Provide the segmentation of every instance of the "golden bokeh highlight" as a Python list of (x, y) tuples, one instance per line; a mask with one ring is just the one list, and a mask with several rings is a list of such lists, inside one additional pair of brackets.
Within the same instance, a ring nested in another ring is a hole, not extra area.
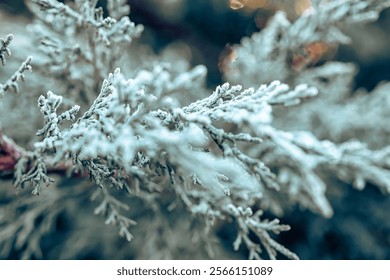
[(245, 6), (245, 2), (247, 1), (243, 0), (230, 0), (229, 3), (229, 7), (234, 10), (237, 10), (243, 8)]
[(325, 42), (314, 42), (304, 47), (305, 54), (294, 54), (292, 58), (291, 66), (294, 70), (298, 71), (301, 71), (310, 65), (316, 64), (323, 56), (329, 52), (331, 48), (329, 44)]
[(312, 6), (311, 0), (288, 0), (290, 2), (281, 4), (282, 3), (275, 2), (268, 0), (229, 0), (229, 7), (234, 10), (252, 11), (259, 9), (272, 10), (272, 11), (281, 10), (285, 11), (289, 16), (293, 17), (293, 18), (303, 14), (304, 12)]
[(305, 11), (311, 7), (312, 5), (310, 0), (299, 0), (301, 1), (296, 1), (295, 6), (295, 13), (298, 15), (302, 15), (304, 11)]

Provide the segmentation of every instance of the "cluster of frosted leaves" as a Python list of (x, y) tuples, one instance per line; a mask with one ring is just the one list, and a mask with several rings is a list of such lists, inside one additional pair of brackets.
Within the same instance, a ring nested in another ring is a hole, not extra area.
[[(241, 228), (240, 241), (243, 233), (257, 232), (270, 257), (275, 257), (277, 251), (290, 257), (295, 256), (281, 245), (276, 243), (265, 233), (269, 230), (277, 233), (289, 229), (285, 225), (279, 229), (278, 221), (271, 221), (269, 227), (265, 226), (269, 221), (259, 219), (260, 213), (253, 219), (246, 215), (244, 220), (240, 215), (232, 214), (232, 205), (251, 207), (263, 199), (265, 186), (276, 191), (278, 187), (274, 175), (260, 160), (253, 158), (236, 147), (236, 142), (254, 144), (263, 141), (249, 132), (260, 130), (262, 126), (268, 127), (271, 120), (271, 105), (278, 104), (289, 105), (298, 103), (300, 99), (316, 95), (316, 90), (305, 85), (301, 85), (291, 90), (286, 85), (276, 82), (258, 89), (241, 90), (240, 86), (231, 87), (227, 84), (217, 88), (211, 96), (181, 108), (169, 94), (182, 87), (182, 82), (190, 80), (194, 76), (191, 72), (185, 73), (173, 79), (162, 67), (156, 66), (153, 71), (141, 71), (132, 79), (125, 79), (118, 69), (105, 80), (99, 95), (88, 110), (81, 117), (76, 118), (78, 107), (74, 107), (60, 114), (56, 113), (62, 99), (49, 91), (47, 97), (40, 97), (38, 103), (45, 118), (46, 125), (37, 134), (44, 136), (43, 140), (35, 144), (36, 152), (41, 155), (45, 154), (52, 158), (52, 164), (72, 161), (75, 172), (87, 172), (99, 187), (102, 203), (96, 213), (106, 213), (110, 218), (107, 223), (119, 224), (120, 232), (129, 239), (133, 238), (126, 228), (134, 223), (125, 219), (119, 212), (127, 207), (115, 199), (110, 192), (113, 186), (120, 189), (125, 189), (130, 193), (137, 193), (134, 186), (149, 191), (161, 191), (161, 187), (169, 184), (177, 195), (194, 215), (207, 216), (207, 228), (211, 228), (215, 219), (223, 219), (227, 216), (234, 216), (238, 222), (241, 219), (252, 226), (246, 228), (240, 221)], [(217, 126), (217, 122), (240, 125), (248, 128), (248, 132), (234, 134)], [(260, 257), (261, 247), (255, 246), (246, 238), (244, 243), (250, 250), (252, 259)], [(61, 128), (63, 120), (74, 121), (68, 128)], [(216, 143), (221, 150), (211, 150), (212, 143)], [(256, 220), (258, 224), (264, 224), (264, 228), (253, 226)]]
[(109, 1), (110, 11), (117, 16), (122, 15), (118, 20), (112, 17), (103, 17), (103, 8), (97, 8), (97, 1), (77, 1), (71, 6), (55, 0), (34, 0), (34, 1), (44, 13), (39, 13), (40, 16), (45, 18), (43, 20), (51, 26), (53, 30), (59, 30), (63, 28), (69, 28), (74, 30), (64, 30), (68, 32), (75, 32), (75, 28), (90, 28), (96, 31), (95, 35), (98, 42), (106, 44), (108, 46), (114, 43), (119, 43), (123, 41), (130, 41), (134, 38), (139, 36), (143, 29), (141, 25), (137, 26), (125, 15), (124, 11), (120, 11), (113, 7), (112, 2), (114, 1)]
[[(390, 1), (313, 1), (313, 7), (308, 10), (295, 21), (291, 23), (282, 12), (277, 12), (265, 29), (249, 38), (244, 38), (240, 45), (234, 47), (235, 57), (230, 63), (225, 73), (225, 78), (231, 82), (239, 82), (245, 85), (256, 85), (271, 81), (276, 77), (292, 85), (304, 82), (319, 89), (319, 97), (306, 102), (302, 106), (287, 110), (283, 108), (274, 108), (273, 126), (277, 128), (297, 132), (281, 133), (277, 130), (269, 130), (277, 134), (278, 144), (270, 152), (261, 146), (251, 149), (255, 155), (264, 159), (264, 163), (276, 170), (280, 183), (288, 184), (288, 197), (295, 202), (299, 201), (307, 207), (319, 210), (324, 216), (330, 216), (332, 212), (324, 196), (325, 184), (317, 175), (323, 173), (323, 178), (335, 176), (349, 183), (354, 182), (355, 187), (362, 189), (368, 181), (387, 193), (389, 189), (388, 143), (387, 130), (388, 111), (386, 106), (388, 99), (386, 94), (388, 85), (381, 85), (370, 94), (360, 93), (351, 98), (350, 86), (356, 70), (352, 64), (336, 62), (328, 62), (322, 65), (308, 68), (294, 69), (293, 60), (295, 55), (305, 57), (305, 49), (308, 45), (322, 42), (326, 44), (340, 44), (350, 43), (349, 38), (341, 31), (340, 26), (353, 23), (360, 24), (376, 20), (382, 10), (390, 6)], [(314, 136), (300, 130), (311, 131), (318, 137), (345, 144), (335, 145), (328, 141), (313, 141)], [(291, 162), (284, 160), (284, 168), (276, 155), (296, 160)], [(283, 207), (275, 207), (279, 203), (270, 203), (276, 212), (283, 212)], [(322, 173), (305, 172), (307, 164), (312, 166), (308, 170), (318, 170)], [(352, 146), (356, 148), (344, 152), (344, 148)], [(308, 190), (302, 198), (301, 188)], [(313, 206), (311, 202), (316, 196), (318, 201)], [(379, 154), (381, 155), (380, 160), (371, 160)], [(319, 159), (326, 154), (326, 160)], [(361, 154), (357, 146), (365, 152)], [(364, 142), (357, 142), (354, 138)], [(319, 190), (311, 193), (315, 189)]]
[[(302, 68), (298, 72), (293, 69), (292, 65), (295, 55), (305, 58), (307, 50), (305, 49), (309, 44), (323, 42), (329, 44), (345, 44), (350, 43), (350, 39), (341, 31), (340, 26), (350, 24), (361, 24), (377, 20), (380, 12), (384, 9), (390, 6), (390, 1), (374, 0), (367, 0), (363, 1), (357, 0), (345, 0), (341, 1), (314, 1), (313, 6), (302, 14), (298, 19), (293, 22), (289, 21), (285, 13), (281, 12), (277, 12), (271, 20), (266, 28), (260, 32), (254, 34), (249, 38), (243, 38), (240, 45), (234, 46), (234, 58), (228, 64), (227, 68), (224, 73), (227, 81), (234, 83), (238, 83), (249, 86), (272, 82), (277, 76), (279, 80), (293, 84), (297, 84), (296, 80), (301, 74)], [(326, 71), (324, 74), (326, 79)]]
[[(201, 148), (207, 146), (207, 137), (197, 125), (191, 124), (182, 127), (179, 131), (170, 129), (158, 117), (152, 117), (151, 111), (162, 116), (164, 111), (157, 111), (160, 99), (168, 108), (174, 101), (169, 98), (162, 98), (164, 90), (168, 90), (174, 83), (167, 83), (166, 72), (157, 69), (153, 72), (141, 71), (135, 79), (125, 80), (118, 70), (105, 81), (100, 94), (91, 107), (67, 130), (55, 135), (47, 137), (41, 142), (36, 144), (36, 148), (45, 150), (56, 149), (55, 161), (68, 157), (76, 157), (78, 162), (93, 158), (102, 158), (119, 166), (123, 166), (125, 172), (131, 174), (139, 169), (134, 163), (141, 152), (145, 158), (157, 158), (166, 153), (165, 159), (174, 164), (180, 164), (185, 171), (190, 174), (195, 173), (202, 181), (209, 182), (216, 190), (221, 184), (216, 173), (222, 173), (239, 175), (239, 170), (233, 171), (238, 167), (233, 163), (223, 159), (213, 159), (211, 154), (198, 152), (193, 148)], [(198, 172), (190, 171), (194, 167), (198, 168)], [(48, 124), (52, 121), (47, 118)]]
[[(271, 259), (275, 257), (276, 251), (295, 259), (293, 254), (269, 236), (267, 231), (278, 233), (289, 228), (284, 226), (280, 228), (279, 221), (260, 220), (261, 213), (253, 217), (243, 210), (258, 205), (281, 216), (288, 203), (298, 203), (329, 218), (333, 211), (325, 195), (326, 185), (319, 175), (325, 170), (348, 182), (352, 182), (361, 189), (367, 181), (379, 185), (385, 192), (389, 192), (389, 153), (385, 150), (377, 150), (374, 162), (371, 150), (349, 143), (338, 146), (328, 141), (320, 141), (308, 132), (293, 133), (280, 131), (272, 127), (272, 105), (294, 105), (317, 94), (317, 89), (302, 84), (292, 89), (279, 82), (243, 90), (241, 86), (221, 85), (210, 96), (180, 108), (175, 99), (168, 95), (192, 74), (185, 73), (174, 79), (159, 65), (152, 71), (141, 71), (132, 79), (126, 79), (118, 69), (105, 80), (99, 95), (90, 108), (79, 118), (75, 118), (78, 108), (74, 107), (59, 115), (55, 112), (62, 98), (49, 92), (47, 97), (39, 98), (40, 108), (45, 117), (46, 124), (39, 134), (46, 137), (35, 145), (37, 153), (50, 155), (54, 164), (71, 160), (75, 172), (87, 172), (99, 187), (98, 194), (103, 201), (95, 213), (105, 213), (108, 222), (119, 225), (120, 233), (131, 240), (132, 236), (127, 227), (135, 223), (119, 213), (128, 207), (110, 194), (112, 187), (126, 190), (130, 194), (142, 197), (146, 193), (173, 190), (192, 214), (206, 217), (206, 227), (209, 231), (216, 219), (234, 218), (240, 229), (235, 248), (243, 244), (249, 249), (251, 258), (259, 258), (263, 249), (247, 236), (253, 231)], [(62, 129), (60, 125), (64, 119), (74, 121), (70, 127)], [(228, 130), (231, 125), (241, 128), (238, 134), (235, 129)], [(264, 225), (252, 226), (256, 223)]]
[(321, 44), (331, 49), (333, 45), (351, 43), (350, 39), (343, 33), (341, 27), (352, 24), (363, 24), (377, 19), (381, 11), (390, 6), (390, 1), (379, 1), (375, 0), (359, 1), (312, 1), (312, 7), (306, 11), (295, 21), (290, 22), (282, 12), (277, 12), (265, 29), (258, 33), (253, 34), (251, 38), (244, 38), (240, 45), (234, 46), (234, 58), (229, 62), (224, 74), (226, 80), (232, 83), (239, 83), (245, 86), (252, 86), (270, 82), (276, 78), (291, 85), (306, 83), (317, 88), (320, 96), (307, 102), (302, 106), (288, 110), (275, 108), (273, 126), (283, 130), (306, 130), (311, 131), (318, 137), (322, 139), (328, 139), (339, 143), (351, 139), (357, 139), (366, 143), (372, 148), (378, 149), (389, 143), (386, 136), (388, 113), (386, 107), (378, 104), (387, 104), (386, 91), (387, 85), (381, 85), (370, 94), (357, 93), (351, 98), (351, 85), (357, 69), (352, 63), (329, 61), (321, 65), (305, 65), (297, 70), (294, 59), (306, 60), (310, 55), (307, 48), (311, 44)]
[[(355, 139), (367, 144), (370, 149), (381, 149), (389, 144), (388, 136), (390, 132), (388, 122), (390, 116), (389, 114), (390, 98), (389, 93), (390, 83), (382, 83), (369, 93), (362, 90), (356, 92), (349, 98), (339, 100), (338, 91), (326, 92), (317, 98), (305, 103), (301, 110), (298, 108), (292, 108), (288, 111), (281, 109), (275, 110), (274, 126), (280, 129), (291, 130), (305, 130), (312, 131), (319, 139), (328, 139), (334, 142), (339, 143)], [(334, 79), (336, 85), (341, 85), (346, 82), (338, 79)], [(343, 79), (343, 75), (339, 78)]]
[(36, 64), (36, 69), (42, 76), (49, 75), (53, 78), (51, 82), (56, 81), (55, 88), (62, 88), (68, 92), (68, 98), (82, 106), (89, 104), (97, 97), (91, 93), (95, 93), (100, 86), (100, 82), (123, 60), (123, 50), (128, 48), (136, 38), (140, 36), (143, 30), (143, 25), (137, 25), (131, 21), (128, 15), (129, 7), (118, 1), (107, 1), (107, 10), (109, 14), (106, 18), (103, 14), (103, 7), (99, 6), (97, 1), (77, 1), (64, 3), (54, 0), (36, 0), (26, 3), (35, 16), (35, 20), (27, 28), (33, 34), (40, 51), (37, 55)]
[[(0, 83), (0, 100), (4, 96), (7, 91), (12, 90), (15, 92), (19, 92), (19, 88), (18, 81), (20, 80), (24, 81), (25, 79), (24, 72), (31, 71), (31, 64), (32, 58), (28, 57), (21, 65), (19, 68), (8, 80), (4, 82), (4, 84)], [(0, 60), (2, 65), (5, 66), (6, 64), (6, 56), (11, 56), (11, 50), (9, 47), (13, 39), (13, 34), (8, 34), (5, 39), (0, 38)]]
[[(36, 73), (45, 76), (50, 75), (52, 84), (49, 88), (56, 88), (67, 93), (63, 101), (69, 104), (77, 104), (81, 106), (81, 111), (91, 104), (96, 97), (102, 81), (114, 68), (120, 68), (129, 75), (136, 75), (141, 69), (152, 71), (157, 62), (176, 79), (177, 86), (171, 94), (181, 103), (206, 95), (204, 83), (207, 70), (201, 65), (190, 69), (188, 58), (179, 56), (183, 51), (181, 47), (169, 46), (159, 55), (154, 54), (147, 45), (143, 45), (136, 40), (141, 34), (144, 26), (135, 24), (128, 18), (129, 6), (125, 5), (125, 1), (112, 0), (107, 2), (108, 17), (103, 17), (101, 7), (97, 6), (96, 1), (77, 1), (64, 4), (58, 1), (36, 0), (29, 4), (29, 8), (36, 17), (33, 23), (28, 26), (29, 31), (33, 33), (41, 52), (36, 60)], [(188, 75), (180, 75), (184, 72), (188, 72)]]
[[(382, 189), (385, 193), (389, 193), (389, 183), (388, 149), (384, 148), (377, 151), (371, 151), (361, 143), (360, 149), (354, 148), (346, 151), (345, 147), (356, 147), (355, 142), (348, 142), (339, 146), (329, 141), (320, 141), (312, 134), (308, 132), (285, 132), (275, 129), (270, 125), (271, 117), (269, 104), (293, 104), (302, 98), (315, 95), (316, 89), (301, 85), (292, 90), (287, 92), (288, 86), (274, 82), (270, 86), (261, 86), (257, 92), (251, 89), (239, 93), (239, 87), (230, 88), (226, 85), (217, 89), (210, 98), (196, 102), (183, 109), (192, 120), (196, 119), (193, 115), (208, 116), (213, 119), (231, 122), (242, 127), (246, 125), (250, 129), (252, 140), (261, 139), (260, 143), (249, 147), (250, 152), (244, 151), (255, 159), (261, 159), (263, 164), (272, 168), (277, 175), (277, 184), (285, 186), (281, 191), (286, 193), (287, 197), (283, 197), (278, 201), (273, 201), (273, 195), (263, 201), (275, 212), (281, 215), (287, 201), (293, 201), (322, 214), (325, 218), (332, 216), (333, 211), (325, 195), (326, 189), (326, 184), (320, 176), (324, 170), (349, 183), (360, 181), (360, 189), (364, 186), (366, 181), (373, 183)], [(217, 142), (226, 155), (233, 155), (239, 160), (250, 166), (250, 159), (242, 156), (242, 152), (237, 150), (235, 146), (226, 145), (226, 139), (233, 140), (221, 132), (209, 127), (213, 140)], [(244, 107), (246, 111), (252, 113), (243, 113), (239, 111)], [(371, 160), (374, 154), (378, 155), (376, 161)], [(259, 112), (252, 112), (256, 108), (261, 108)], [(273, 178), (262, 174), (261, 178)], [(253, 99), (244, 99), (251, 95)], [(271, 190), (273, 184), (267, 184)], [(240, 100), (245, 100), (242, 104)]]

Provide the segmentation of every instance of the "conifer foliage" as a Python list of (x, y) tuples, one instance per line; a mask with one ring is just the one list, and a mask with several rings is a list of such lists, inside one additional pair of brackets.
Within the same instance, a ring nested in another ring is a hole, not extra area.
[[(6, 135), (8, 130), (0, 128), (0, 168), (4, 200), (0, 202), (0, 258), (80, 258), (92, 246), (99, 246), (103, 258), (113, 257), (108, 248), (116, 242), (117, 233), (135, 246), (132, 253), (118, 251), (117, 257), (130, 256), (137, 258), (190, 258), (192, 252), (199, 247), (193, 258), (236, 257), (229, 249), (244, 252), (249, 259), (278, 258), (299, 259), (296, 254), (277, 241), (277, 236), (291, 228), (282, 222), (285, 211), (296, 205), (330, 219), (335, 212), (326, 194), (331, 177), (362, 190), (368, 183), (377, 187), (385, 196), (390, 194), (390, 148), (388, 144), (388, 106), (377, 110), (378, 125), (382, 127), (374, 146), (367, 137), (342, 139), (343, 132), (354, 136), (355, 126), (348, 123), (362, 113), (358, 109), (366, 105), (365, 99), (373, 100), (380, 99), (389, 106), (388, 85), (383, 84), (369, 96), (351, 96), (350, 83), (355, 69), (350, 64), (332, 61), (317, 65), (311, 51), (317, 47), (351, 43), (350, 39), (341, 31), (344, 25), (375, 21), (382, 10), (390, 6), (390, 1), (369, 0), (359, 1), (312, 1), (311, 7), (292, 22), (284, 12), (278, 11), (263, 30), (233, 46), (234, 59), (228, 61), (224, 70), (225, 83), (212, 90), (206, 89), (204, 81), (207, 71), (202, 65), (184, 69), (158, 55), (143, 52), (145, 47), (137, 40), (145, 28), (130, 21), (128, 1), (108, 0), (104, 7), (97, 0), (81, 1), (32, 0), (27, 3), (35, 19), (27, 28), (34, 36), (34, 49), (10, 78), (0, 85), (0, 97), (10, 117), (18, 118), (18, 110), (7, 99), (29, 99), (40, 125), (30, 143), (23, 143)], [(3, 69), (7, 61), (12, 60), (13, 34), (1, 34), (0, 57)], [(75, 228), (62, 239), (62, 249), (48, 250), (66, 223), (83, 224), (82, 229)], [(231, 248), (223, 248), (216, 232), (230, 227)], [(102, 219), (101, 224), (112, 225), (102, 239), (97, 235), (95, 222)], [(5, 192), (7, 177), (12, 176), (18, 197)], [(306, 121), (313, 118), (322, 119), (321, 127), (314, 127)], [(338, 112), (337, 125), (329, 111)], [(337, 73), (346, 74), (342, 80), (336, 78)], [(183, 234), (188, 243), (180, 245)]]

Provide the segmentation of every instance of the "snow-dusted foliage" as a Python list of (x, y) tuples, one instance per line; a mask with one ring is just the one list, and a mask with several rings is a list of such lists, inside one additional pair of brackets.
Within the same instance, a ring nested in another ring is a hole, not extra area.
[[(17, 82), (20, 80), (24, 81), (24, 72), (28, 70), (31, 71), (31, 57), (28, 57), (21, 65), (17, 71), (3, 84), (0, 83), (0, 98), (2, 98), (6, 92), (10, 89), (11, 89), (16, 92), (18, 92), (19, 87)], [(9, 47), (13, 39), (13, 35), (12, 34), (8, 34), (5, 39), (1, 38), (0, 39), (1, 48), (0, 49), (0, 59), (3, 66), (5, 66), (6, 62), (6, 55), (11, 57), (11, 51)]]
[[(340, 26), (351, 24), (361, 24), (376, 20), (381, 10), (390, 6), (390, 1), (376, 0), (361, 1), (357, 0), (325, 1), (313, 1), (312, 7), (306, 10), (303, 15), (293, 22), (288, 21), (286, 13), (277, 12), (266, 28), (259, 33), (255, 33), (249, 38), (244, 38), (239, 46), (234, 47), (235, 57), (229, 64), (225, 72), (226, 79), (233, 83), (239, 83), (246, 86), (258, 85), (271, 82), (275, 79), (274, 75), (278, 72), (278, 79), (285, 82), (292, 83), (299, 79), (301, 75), (305, 75), (306, 67), (318, 58), (318, 50), (322, 44), (345, 44), (350, 43), (350, 39), (341, 31)], [(318, 71), (316, 78), (326, 78), (328, 74), (332, 75), (334, 71)]]
[[(327, 197), (328, 177), (337, 178), (362, 190), (368, 182), (375, 185), (387, 196), (390, 192), (390, 150), (387, 144), (368, 145), (343, 134), (355, 130), (348, 121), (363, 113), (359, 109), (371, 102), (378, 107), (375, 97), (388, 103), (388, 85), (382, 85), (373, 98), (355, 96), (347, 106), (341, 102), (349, 93), (353, 66), (333, 61), (318, 67), (310, 67), (312, 60), (307, 51), (309, 45), (348, 43), (349, 39), (339, 29), (340, 24), (374, 21), (381, 10), (390, 5), (390, 1), (313, 1), (313, 6), (293, 23), (281, 12), (277, 12), (265, 30), (241, 41), (241, 45), (234, 47), (235, 57), (226, 70), (225, 77), (228, 81), (207, 95), (202, 81), (206, 74), (204, 65), (176, 72), (174, 65), (156, 57), (145, 59), (145, 64), (138, 66), (130, 64), (138, 54), (133, 42), (141, 34), (143, 27), (129, 20), (127, 1), (107, 0), (107, 18), (97, 1), (75, 1), (65, 4), (55, 0), (32, 0), (29, 5), (36, 18), (30, 28), (41, 42), (35, 69), (41, 75), (51, 77), (52, 87), (36, 101), (44, 122), (37, 132), (38, 137), (30, 152), (21, 148), (0, 133), (0, 167), (5, 166), (13, 172), (17, 191), (22, 194), (27, 190), (41, 197), (22, 196), (1, 208), (0, 217), (0, 256), (7, 258), (12, 251), (20, 251), (23, 258), (42, 258), (41, 238), (53, 229), (55, 221), (67, 207), (69, 201), (84, 193), (98, 203), (93, 213), (105, 216), (105, 223), (115, 225), (120, 235), (131, 241), (151, 238), (137, 242), (154, 244), (156, 238), (170, 245), (169, 236), (148, 231), (138, 236), (134, 234), (143, 212), (154, 221), (169, 226), (170, 212), (187, 216), (189, 226), (194, 244), (201, 244), (211, 258), (215, 252), (214, 229), (224, 223), (233, 228), (236, 236), (231, 247), (236, 251), (244, 247), (250, 259), (285, 257), (298, 260), (297, 255), (275, 240), (275, 236), (291, 228), (279, 220), (290, 206), (299, 205), (327, 218), (333, 217), (333, 209)], [(320, 121), (321, 126), (315, 129), (303, 121), (308, 114), (325, 114), (323, 110), (317, 109), (323, 97), (334, 110)], [(17, 80), (24, 78), (24, 72), (31, 69), (29, 57), (11, 78), (0, 86), (0, 97), (10, 88), (17, 90)], [(62, 185), (51, 175), (55, 172), (65, 173), (71, 178), (91, 179), (94, 186)], [(3, 64), (9, 54), (12, 34), (1, 42), (0, 57)], [(356, 130), (368, 127), (365, 122), (373, 113), (365, 112), (362, 122), (358, 122)], [(388, 118), (388, 106), (383, 106), (379, 113)], [(388, 126), (383, 124), (382, 136), (388, 138)], [(328, 90), (334, 95), (322, 97)], [(297, 116), (289, 118), (289, 110)], [(266, 215), (277, 216), (271, 221)], [(158, 227), (152, 224), (143, 228)], [(6, 211), (13, 215), (1, 215)]]
[[(254, 33), (250, 38), (243, 38), (240, 45), (234, 46), (231, 59), (226, 62), (224, 71), (225, 79), (231, 83), (239, 83), (245, 86), (252, 86), (272, 82), (276, 75), (279, 80), (293, 86), (303, 83), (316, 87), (319, 92), (319, 97), (313, 99), (299, 107), (288, 110), (277, 110), (274, 125), (279, 128), (290, 130), (310, 130), (319, 138), (340, 142), (355, 138), (367, 143), (374, 148), (381, 148), (388, 140), (388, 112), (386, 104), (390, 102), (387, 85), (381, 85), (369, 96), (363, 92), (351, 93), (351, 86), (353, 78), (356, 73), (356, 68), (353, 64), (334, 61), (326, 61), (326, 56), (341, 44), (352, 44), (351, 39), (343, 33), (343, 28), (352, 25), (359, 25), (376, 20), (382, 10), (390, 6), (390, 1), (351, 1), (312, 1), (312, 6), (293, 22), (288, 21), (286, 13), (277, 12), (265, 29), (258, 33)], [(369, 124), (375, 122), (375, 127)]]
[[(381, 85), (370, 95), (360, 92), (352, 94), (350, 88), (355, 69), (353, 64), (330, 61), (319, 65), (315, 64), (328, 49), (339, 44), (350, 44), (350, 39), (340, 30), (343, 25), (364, 23), (376, 20), (381, 10), (390, 6), (390, 1), (313, 1), (312, 6), (293, 22), (289, 21), (285, 13), (277, 12), (266, 28), (260, 32), (253, 34), (251, 38), (244, 38), (240, 45), (234, 46), (234, 55), (225, 71), (225, 78), (230, 82), (238, 82), (249, 85), (271, 82), (276, 75), (283, 81), (291, 85), (299, 84), (304, 82), (318, 89), (319, 96), (296, 108), (275, 110), (273, 126), (290, 131), (291, 139), (297, 137), (302, 140), (302, 147), (309, 146), (314, 147), (320, 143), (314, 136), (342, 143), (337, 147), (327, 141), (321, 141), (327, 145), (316, 146), (320, 154), (327, 153), (329, 157), (324, 166), (336, 172), (335, 175), (342, 180), (353, 181), (356, 188), (362, 189), (367, 181), (381, 188), (387, 194), (389, 190), (388, 141), (389, 118), (388, 107), (389, 101), (388, 84)], [(278, 177), (291, 181), (295, 177), (282, 171)], [(379, 165), (371, 159), (381, 153)], [(298, 176), (297, 183), (301, 181), (306, 176)], [(366, 146), (377, 149), (371, 152)], [(300, 132), (303, 130), (308, 130), (314, 133)], [(356, 166), (361, 166), (357, 171)]]

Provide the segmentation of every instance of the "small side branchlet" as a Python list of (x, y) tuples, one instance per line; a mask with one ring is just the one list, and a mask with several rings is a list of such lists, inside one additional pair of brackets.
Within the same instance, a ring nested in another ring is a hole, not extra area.
[(0, 60), (2, 65), (5, 66), (6, 64), (6, 55), (9, 56), (11, 56), (11, 51), (9, 47), (14, 37), (12, 34), (8, 34), (5, 39), (1, 38), (0, 39)]
[[(31, 55), (23, 62), (19, 68), (4, 84), (0, 83), (0, 100), (4, 95), (10, 89), (17, 93), (19, 91), (19, 87), (17, 82), (20, 80), (24, 81), (25, 79), (24, 72), (27, 71), (31, 71), (32, 69), (31, 65), (32, 59)], [(13, 39), (14, 38), (12, 34), (6, 35), (6, 39), (0, 38), (0, 59), (3, 66), (5, 66), (6, 62), (5, 55), (11, 56), (11, 51), (9, 47)]]

